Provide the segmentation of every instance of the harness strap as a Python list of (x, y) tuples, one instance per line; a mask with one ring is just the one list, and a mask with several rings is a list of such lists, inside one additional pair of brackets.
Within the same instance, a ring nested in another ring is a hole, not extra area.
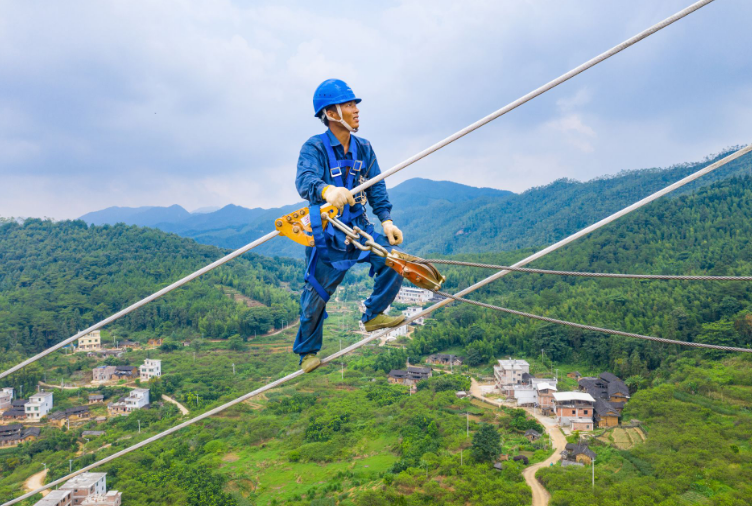
[[(312, 253), (305, 273), (304, 280), (309, 283), (324, 301), (328, 302), (330, 296), (320, 283), (315, 279), (315, 269), (318, 261), (319, 255), (325, 260), (329, 260), (328, 248), (321, 218), (320, 206), (313, 204), (310, 208), (309, 218), (310, 217), (312, 233), (314, 238), (315, 247)], [(325, 311), (324, 318), (328, 316)]]

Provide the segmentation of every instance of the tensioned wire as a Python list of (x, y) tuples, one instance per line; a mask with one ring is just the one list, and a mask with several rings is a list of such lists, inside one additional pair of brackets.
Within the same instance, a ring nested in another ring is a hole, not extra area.
[[(485, 125), (603, 61), (692, 13), (715, 0), (701, 0), (684, 9), (606, 51), (555, 79), (433, 145), (353, 189), (351, 194), (356, 194), (453, 142), (473, 131)], [(276, 237), (280, 234), (275, 230), (203, 268), (179, 280), (159, 291), (137, 302), (115, 314), (64, 340), (0, 374), (0, 379), (5, 377), (94, 331), (99, 329), (110, 323), (225, 263)]]
[(514, 272), (543, 274), (565, 276), (583, 277), (606, 278), (650, 280), (671, 280), (694, 281), (752, 281), (752, 276), (721, 276), (699, 275), (678, 275), (611, 273), (549, 270), (544, 269), (526, 268), (471, 262), (443, 259), (420, 259), (415, 263), (436, 264), (444, 264), (449, 265), (510, 271)]
[(651, 336), (609, 329), (551, 318), (510, 309), (490, 304), (455, 296), (441, 291), (436, 291), (435, 293), (453, 300), (509, 314), (551, 323), (585, 330), (614, 335), (651, 341), (666, 344), (671, 344), (691, 347), (711, 349), (733, 352), (752, 353), (752, 349), (694, 342), (682, 341)]
[[(73, 477), (96, 468), (115, 459), (134, 451), (177, 431), (223, 411), (255, 396), (276, 387), (304, 374), (301, 369), (238, 398), (215, 408), (134, 445), (102, 459), (70, 474), (3, 504), (2, 506), (9, 506), (47, 489), (62, 483)], [(623, 216), (632, 212), (722, 166), (752, 151), (752, 144), (745, 147), (659, 191), (560, 241), (516, 263), (511, 267), (520, 267), (559, 249)], [(504, 269), (452, 295), (407, 319), (402, 323), (406, 325), (429, 314), (455, 300), (472, 303), (476, 301), (463, 300), (464, 296), (512, 272)], [(322, 365), (329, 363), (387, 334), (392, 329), (383, 329), (323, 359)], [(597, 327), (588, 328), (600, 332), (609, 331)], [(638, 333), (629, 337), (639, 337)], [(513, 311), (504, 309), (507, 313)], [(529, 315), (517, 312), (521, 315)]]

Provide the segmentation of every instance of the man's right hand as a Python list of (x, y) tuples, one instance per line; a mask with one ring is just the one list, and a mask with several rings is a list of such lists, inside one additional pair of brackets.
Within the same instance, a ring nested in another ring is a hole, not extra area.
[(342, 210), (346, 204), (355, 205), (354, 199), (350, 191), (345, 188), (329, 185), (323, 190), (322, 195), (326, 202)]

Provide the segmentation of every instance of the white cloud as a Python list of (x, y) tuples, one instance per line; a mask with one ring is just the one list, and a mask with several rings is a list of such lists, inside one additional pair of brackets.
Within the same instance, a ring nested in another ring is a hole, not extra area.
[[(384, 170), (683, 7), (682, 1), (611, 4), (589, 0), (576, 5), (561, 2), (397, 1), (388, 5), (345, 2), (202, 2), (198, 0), (67, 2), (0, 2), (0, 175), (0, 215), (47, 215), (66, 218), (111, 205), (181, 205), (190, 208), (231, 203), (268, 207), (297, 201), (293, 181), (299, 146), (322, 127), (312, 116), (311, 97), (316, 84), (333, 75), (344, 79), (363, 97), (361, 134), (373, 142)], [(740, 141), (751, 119), (744, 105), (752, 94), (752, 71), (738, 51), (752, 42), (745, 20), (752, 12), (748, 3), (730, 1), (710, 6), (398, 174), (388, 185), (418, 175), (519, 191), (561, 177), (588, 178), (625, 169), (694, 160)]]

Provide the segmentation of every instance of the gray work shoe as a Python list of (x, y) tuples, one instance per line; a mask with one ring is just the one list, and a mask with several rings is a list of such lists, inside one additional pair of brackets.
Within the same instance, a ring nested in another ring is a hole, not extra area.
[(364, 325), (366, 332), (371, 332), (382, 329), (387, 328), (395, 327), (401, 324), (405, 319), (404, 315), (393, 317), (388, 316), (383, 313), (381, 313), (370, 320), (364, 323)]
[(315, 355), (317, 354), (306, 354), (301, 363), (301, 368), (305, 373), (309, 373), (316, 369), (321, 363), (321, 360)]

